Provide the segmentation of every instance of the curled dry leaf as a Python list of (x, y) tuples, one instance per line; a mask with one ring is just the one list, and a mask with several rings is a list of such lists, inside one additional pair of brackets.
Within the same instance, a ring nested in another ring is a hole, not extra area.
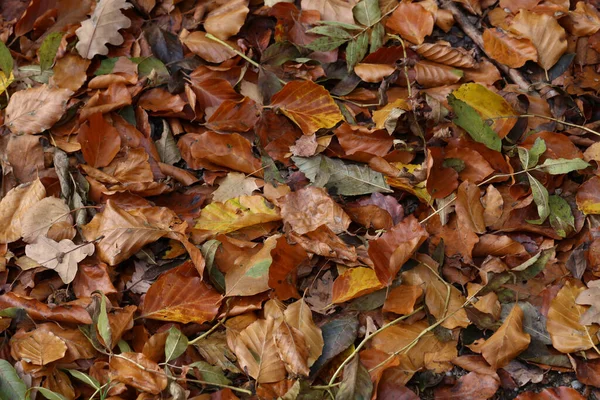
[(37, 87), (16, 92), (12, 96), (6, 109), (4, 124), (15, 134), (35, 134), (40, 133), (52, 127), (63, 115), (66, 110), (68, 100), (72, 94), (71, 90), (46, 85), (42, 85)]
[(35, 329), (34, 331), (21, 335), (13, 337), (11, 341), (11, 354), (15, 359), (29, 362), (33, 364), (42, 366), (61, 359), (65, 356), (67, 350), (67, 346), (63, 340), (50, 331), (39, 329)]
[(433, 87), (443, 85), (449, 85), (460, 81), (463, 76), (463, 72), (460, 70), (450, 66), (435, 63), (427, 61), (420, 61), (415, 66), (416, 79), (419, 84), (425, 87)]
[(311, 81), (293, 81), (285, 85), (282, 90), (276, 93), (271, 100), (271, 105), (277, 108), (285, 115), (298, 125), (305, 135), (310, 135), (322, 128), (331, 128), (344, 119), (338, 107), (326, 89), (319, 85)]
[(79, 40), (76, 46), (77, 50), (82, 57), (88, 59), (92, 59), (96, 54), (104, 55), (108, 54), (108, 49), (107, 44), (116, 45), (121, 45), (124, 41), (124, 37), (119, 33), (119, 29), (131, 27), (131, 20), (124, 15), (121, 10), (133, 7), (133, 5), (128, 3), (124, 0), (100, 0), (97, 4), (90, 18), (82, 22), (80, 27), (75, 32)]
[(421, 56), (431, 61), (442, 64), (459, 68), (474, 68), (477, 63), (473, 56), (463, 49), (461, 48), (455, 48), (447, 44), (437, 43), (424, 43), (416, 47), (416, 52)]
[(483, 41), (485, 52), (492, 58), (497, 61), (507, 65), (512, 68), (517, 68), (521, 67), (529, 60), (534, 61), (538, 61), (538, 51), (529, 38), (518, 38), (497, 28), (490, 28), (483, 31)]
[(68, 239), (64, 239), (57, 243), (53, 240), (42, 236), (39, 236), (34, 244), (28, 244), (25, 248), (25, 254), (30, 258), (34, 260), (44, 267), (56, 271), (64, 283), (69, 283), (73, 281), (77, 272), (78, 263), (87, 257), (93, 254), (95, 249), (93, 243), (86, 243), (82, 245), (77, 245)]
[(166, 388), (168, 380), (166, 375), (156, 363), (150, 360), (141, 353), (128, 352), (124, 352), (118, 355), (114, 355), (110, 358), (109, 367), (110, 368), (109, 375), (111, 380), (123, 383), (145, 392), (156, 395)]
[(392, 74), (396, 69), (394, 65), (379, 64), (359, 63), (354, 67), (354, 71), (363, 81), (373, 83), (381, 82), (384, 78)]

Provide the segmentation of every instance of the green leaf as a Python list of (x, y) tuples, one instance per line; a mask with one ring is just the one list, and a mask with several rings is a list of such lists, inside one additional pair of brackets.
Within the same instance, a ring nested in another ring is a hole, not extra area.
[(285, 181), (282, 176), (276, 165), (274, 160), (265, 153), (261, 157), (261, 163), (264, 173), (264, 180), (269, 183), (276, 187), (280, 184), (285, 183)]
[(227, 378), (225, 376), (222, 369), (219, 367), (213, 366), (206, 362), (202, 361), (198, 361), (189, 365), (189, 366), (198, 370), (201, 376), (201, 380), (210, 383), (220, 385), (228, 385), (232, 382)]
[(140, 77), (144, 77), (153, 76), (153, 83), (158, 84), (166, 82), (169, 80), (170, 76), (169, 72), (165, 65), (162, 61), (157, 58), (153, 57), (149, 57), (141, 58), (131, 58), (131, 62), (132, 61), (138, 64), (138, 73)]
[(457, 99), (452, 93), (448, 97), (448, 102), (453, 109), (456, 116), (453, 121), (456, 124), (466, 130), (469, 135), (476, 141), (485, 145), (489, 148), (496, 151), (501, 151), (501, 140), (495, 131), (488, 125), (484, 121), (474, 108), (461, 100)]
[(165, 344), (165, 357), (166, 363), (177, 358), (184, 353), (188, 345), (188, 340), (186, 336), (182, 334), (180, 330), (173, 326), (169, 329), (167, 338)]
[(61, 42), (63, 36), (63, 32), (53, 32), (47, 36), (42, 43), (39, 51), (40, 63), (40, 67), (41, 71), (49, 69), (52, 65), (57, 52)]
[(527, 173), (528, 178), (532, 192), (534, 201), (536, 203), (537, 207), (538, 214), (540, 218), (536, 220), (527, 220), (529, 223), (538, 225), (544, 223), (550, 213), (549, 200), (549, 194), (547, 190), (538, 180), (534, 178), (531, 174)]
[(320, 25), (322, 26), (317, 26), (307, 31), (307, 33), (310, 33), (322, 35), (333, 38), (349, 40), (352, 39), (352, 35), (345, 30), (339, 27), (334, 26), (330, 26)]
[(223, 273), (218, 269), (214, 263), (214, 260), (216, 252), (220, 246), (221, 242), (217, 240), (210, 240), (204, 243), (203, 243), (200, 250), (205, 260), (206, 264), (206, 268), (209, 274), (209, 278), (215, 287), (219, 292), (224, 293), (225, 291), (225, 279)]
[(574, 171), (587, 168), (591, 165), (580, 159), (566, 159), (561, 158), (557, 159), (546, 159), (543, 164), (539, 165), (538, 169), (553, 175), (564, 174)]
[(324, 25), (335, 26), (350, 30), (363, 30), (363, 27), (357, 25), (351, 24), (335, 21), (319, 21), (318, 24), (320, 25)]
[(8, 361), (0, 359), (0, 399), (26, 399), (27, 387), (17, 374), (16, 371)]
[(538, 137), (535, 141), (533, 146), (529, 149), (518, 147), (518, 154), (522, 165), (524, 169), (528, 169), (533, 167), (537, 165), (539, 158), (546, 150), (546, 145), (543, 139)]
[(112, 336), (106, 306), (106, 297), (101, 293), (100, 308), (97, 321), (97, 328), (107, 348), (110, 349), (112, 348)]
[(276, 42), (271, 45), (265, 49), (261, 56), (261, 66), (266, 64), (274, 66), (279, 66), (292, 59), (299, 57), (300, 55), (298, 48), (289, 42), (286, 41), (282, 42)]
[(25, 309), (18, 307), (11, 307), (0, 310), (0, 317), (12, 318), (16, 318), (23, 313), (25, 313)]
[(316, 39), (307, 45), (306, 44), (306, 48), (315, 51), (328, 51), (333, 50), (339, 47), (348, 41), (348, 39), (343, 39), (330, 37), (326, 37), (321, 37)]
[(465, 169), (465, 163), (462, 159), (458, 158), (448, 158), (443, 160), (442, 166), (446, 168), (453, 168), (457, 172), (459, 173)]
[(378, 22), (381, 17), (381, 12), (378, 0), (361, 0), (353, 9), (353, 13), (355, 20), (364, 25), (369, 27), (373, 25)]
[(369, 36), (367, 32), (364, 32), (359, 35), (357, 39), (350, 41), (346, 49), (346, 60), (348, 67), (348, 71), (351, 71), (357, 63), (361, 61), (365, 56), (368, 50), (368, 46)]
[(156, 148), (162, 162), (169, 165), (173, 165), (181, 160), (181, 154), (176, 142), (171, 132), (170, 126), (167, 121), (163, 119), (163, 130), (161, 136), (159, 140), (155, 141)]
[(45, 388), (43, 387), (35, 387), (39, 392), (41, 394), (47, 399), (50, 400), (68, 400), (64, 396), (53, 391)]
[(7, 76), (5, 77), (10, 77), (13, 70), (14, 62), (11, 53), (7, 46), (0, 40), (0, 70)]
[(556, 195), (549, 196), (550, 213), (549, 218), (551, 225), (558, 235), (564, 238), (571, 229), (568, 228), (574, 228), (574, 218), (571, 207), (567, 201), (561, 197)]
[(382, 22), (375, 24), (371, 30), (370, 39), (370, 46), (369, 53), (373, 53), (383, 46), (385, 35), (385, 29)]
[(97, 390), (100, 389), (101, 385), (96, 379), (84, 373), (77, 370), (68, 369), (67, 371), (75, 378), (81, 381), (91, 387)]
[(129, 352), (133, 351), (132, 350), (128, 343), (124, 340), (119, 340), (119, 342), (117, 344), (121, 353)]
[(348, 399), (359, 400), (368, 400), (371, 398), (373, 387), (368, 370), (364, 366), (360, 361), (360, 357), (355, 357), (344, 367), (343, 378), (339, 390), (334, 400), (344, 400)]
[(545, 267), (548, 262), (555, 254), (555, 248), (549, 248), (541, 251), (535, 258), (535, 262), (529, 265), (523, 270), (517, 272), (517, 278), (522, 281), (526, 281), (533, 278), (539, 274)]
[(113, 57), (115, 58), (111, 58), (103, 59), (101, 62), (99, 67), (98, 67), (94, 73), (97, 76), (104, 75), (112, 73), (113, 70), (115, 65), (118, 60), (118, 57)]
[(297, 166), (315, 186), (327, 188), (332, 194), (351, 196), (379, 192), (391, 192), (382, 174), (373, 170), (365, 165), (351, 164), (347, 164), (343, 161), (338, 159), (332, 159), (322, 155), (318, 155), (310, 158), (298, 157), (291, 157)]

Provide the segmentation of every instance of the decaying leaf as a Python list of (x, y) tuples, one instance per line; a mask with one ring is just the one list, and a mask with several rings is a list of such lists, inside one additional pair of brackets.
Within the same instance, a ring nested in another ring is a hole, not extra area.
[(59, 275), (65, 284), (73, 281), (77, 272), (78, 263), (88, 256), (93, 254), (95, 249), (93, 243), (86, 243), (82, 245), (77, 245), (68, 239), (64, 239), (58, 242), (40, 235), (33, 244), (28, 244), (25, 249), (26, 256), (38, 262), (42, 266), (46, 268), (55, 270)]

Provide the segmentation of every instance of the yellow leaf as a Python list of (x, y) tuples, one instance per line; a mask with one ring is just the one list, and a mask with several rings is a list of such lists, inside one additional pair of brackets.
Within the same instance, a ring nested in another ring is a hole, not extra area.
[(10, 85), (14, 80), (14, 74), (11, 72), (10, 76), (7, 80), (5, 73), (1, 71), (0, 72), (0, 94), (2, 94)]
[(278, 209), (261, 196), (256, 195), (254, 196), (242, 196), (228, 200), (224, 203), (215, 202), (210, 204), (203, 209), (200, 216), (193, 228), (211, 231), (218, 233), (229, 233), (247, 227), (263, 223), (280, 220), (281, 218)]
[(403, 99), (398, 98), (393, 102), (386, 105), (377, 111), (373, 112), (373, 120), (376, 124), (376, 129), (383, 129), (392, 122), (394, 122), (394, 126), (399, 116), (401, 116), (405, 111), (409, 111), (410, 107), (407, 102)]
[(582, 184), (578, 189), (576, 197), (576, 202), (580, 211), (587, 215), (590, 214), (600, 214), (600, 177), (594, 176)]
[[(504, 138), (517, 122), (517, 118), (512, 118), (516, 113), (508, 102), (501, 96), (481, 85), (476, 83), (470, 83), (462, 85), (452, 93), (456, 98), (466, 103), (470, 106), (475, 109), (484, 121), (492, 119), (491, 128), (497, 133), (500, 138)], [(501, 118), (503, 117), (511, 117), (509, 118)]]
[(357, 267), (355, 268), (349, 268), (336, 279), (333, 285), (333, 296), (332, 303), (342, 303), (377, 290), (383, 287), (374, 270), (366, 267)]

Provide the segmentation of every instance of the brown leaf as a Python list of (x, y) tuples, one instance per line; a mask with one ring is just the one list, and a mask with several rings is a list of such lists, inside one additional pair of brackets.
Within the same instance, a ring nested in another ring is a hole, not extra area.
[(86, 243), (82, 245), (77, 245), (68, 239), (64, 239), (57, 243), (53, 240), (42, 236), (37, 238), (36, 242), (25, 247), (25, 254), (30, 258), (36, 261), (43, 267), (54, 270), (58, 273), (63, 282), (68, 284), (73, 281), (77, 272), (78, 263), (88, 256), (94, 254), (94, 245), (91, 243)]
[(184, 264), (161, 275), (147, 292), (141, 309), (142, 317), (159, 320), (185, 323), (194, 322), (200, 324), (211, 320), (217, 315), (222, 297), (210, 286), (203, 282), (191, 262), (185, 262)]
[(68, 89), (74, 92), (80, 89), (87, 79), (86, 71), (92, 61), (83, 58), (76, 54), (66, 54), (65, 56), (57, 60), (53, 68), (54, 73), (50, 80), (50, 83), (64, 89)]
[(479, 374), (475, 372), (471, 372), (466, 375), (459, 378), (456, 384), (449, 388), (440, 388), (435, 391), (435, 395), (436, 399), (461, 399), (484, 400), (492, 398), (500, 386), (500, 381), (489, 375)]
[(96, 54), (104, 55), (108, 54), (109, 49), (106, 44), (120, 45), (124, 42), (124, 38), (119, 32), (120, 29), (131, 27), (131, 20), (122, 14), (121, 10), (130, 8), (133, 6), (124, 0), (101, 0), (96, 6), (90, 18), (82, 22), (80, 27), (75, 32), (79, 40), (76, 46), (77, 50), (82, 57), (88, 59), (92, 59)]
[(571, 400), (583, 400), (587, 399), (574, 389), (569, 387), (559, 386), (560, 387), (547, 388), (538, 393), (536, 392), (526, 392), (521, 394), (514, 399), (516, 400), (562, 400), (566, 399)]
[(434, 20), (433, 15), (428, 11), (419, 3), (403, 3), (399, 5), (386, 22), (386, 27), (390, 28), (393, 32), (399, 33), (402, 38), (418, 45), (422, 44), (426, 36), (431, 35), (433, 30)]
[(576, 298), (586, 289), (580, 284), (572, 283), (570, 279), (565, 284), (562, 288), (552, 300), (548, 311), (547, 322), (547, 329), (550, 335), (554, 348), (563, 353), (570, 353), (588, 349), (598, 342), (596, 335), (599, 327), (595, 325), (588, 327), (583, 325), (579, 322), (582, 315), (586, 312), (587, 307), (576, 304)]
[(393, 65), (381, 64), (359, 63), (354, 67), (354, 71), (364, 82), (375, 83), (380, 82), (386, 77), (390, 75), (395, 71), (395, 67)]
[(110, 164), (120, 150), (121, 144), (121, 138), (117, 130), (103, 118), (102, 114), (98, 113), (90, 116), (88, 123), (81, 126), (78, 135), (78, 142), (80, 143), (84, 158), (88, 164), (95, 168), (104, 167)]
[(501, 326), (480, 348), (483, 356), (493, 369), (501, 368), (505, 366), (520, 353), (527, 349), (531, 340), (530, 335), (523, 331), (523, 319), (524, 315), (522, 309), (517, 305), (515, 305)]
[(382, 310), (385, 312), (391, 312), (402, 315), (408, 314), (414, 311), (414, 308), (417, 301), (423, 294), (423, 290), (420, 286), (410, 285), (400, 285), (391, 289), (387, 296)]
[(59, 338), (66, 344), (67, 348), (65, 355), (60, 361), (64, 363), (68, 363), (83, 359), (90, 359), (97, 355), (97, 352), (88, 338), (77, 328), (64, 328), (55, 323), (45, 323), (38, 325), (38, 330), (50, 332)]
[(590, 307), (581, 317), (579, 321), (582, 325), (600, 324), (600, 280), (595, 280), (587, 282), (588, 289), (579, 294), (576, 299), (576, 303), (580, 305), (589, 305)]
[(456, 48), (444, 43), (424, 43), (416, 47), (416, 52), (421, 56), (433, 62), (459, 68), (473, 68), (478, 64), (471, 54), (461, 48)]
[(210, 116), (205, 126), (209, 129), (221, 132), (246, 132), (252, 129), (256, 123), (260, 114), (258, 105), (248, 97), (244, 97), (241, 101), (237, 101), (225, 100)]
[(285, 236), (282, 236), (277, 239), (276, 247), (271, 250), (272, 263), (269, 269), (269, 279), (268, 283), (270, 288), (274, 289), (277, 298), (283, 301), (292, 298), (297, 298), (301, 297), (296, 287), (297, 277), (297, 271), (298, 267), (308, 261), (308, 256), (305, 250), (298, 244), (289, 244)]
[(124, 383), (141, 391), (157, 395), (166, 388), (168, 381), (167, 377), (158, 365), (140, 353), (124, 352), (118, 355), (113, 355), (110, 359), (109, 365), (110, 369), (109, 375), (111, 380)]
[(354, 19), (352, 9), (357, 2), (356, 0), (301, 0), (301, 6), (302, 10), (315, 10), (319, 12), (322, 20), (325, 21), (336, 21), (345, 23), (354, 24)]
[(65, 356), (67, 349), (65, 342), (58, 337), (52, 332), (39, 329), (38, 328), (21, 336), (16, 336), (11, 339), (11, 354), (14, 359), (26, 361), (36, 365), (45, 365), (51, 362), (62, 359)]
[(190, 148), (192, 157), (207, 169), (218, 170), (229, 169), (255, 175), (262, 176), (262, 170), (260, 160), (255, 157), (252, 152), (252, 146), (250, 142), (242, 136), (236, 133), (230, 134), (220, 134), (212, 131), (208, 131), (200, 135), (193, 134), (194, 141)]
[(73, 222), (70, 213), (70, 209), (64, 200), (53, 197), (46, 197), (32, 206), (21, 219), (22, 231), (23, 240), (28, 243), (34, 243), (38, 237), (46, 235), (54, 224), (61, 222), (67, 222), (70, 226)]
[(378, 278), (382, 284), (389, 286), (404, 263), (409, 260), (417, 249), (427, 238), (428, 234), (413, 215), (407, 217), (401, 222), (385, 233), (379, 238), (369, 243), (368, 253), (374, 264), (374, 268)]
[(273, 336), (279, 355), (285, 366), (287, 371), (295, 375), (301, 375), (308, 376), (310, 372), (307, 362), (309, 354), (309, 350), (304, 338), (302, 332), (283, 321), (274, 330)]
[(582, 1), (576, 3), (574, 11), (569, 11), (568, 16), (560, 22), (564, 21), (566, 29), (572, 34), (578, 36), (589, 36), (595, 34), (600, 28), (600, 14), (595, 6), (593, 6)]
[(0, 309), (15, 307), (23, 308), (32, 319), (38, 321), (52, 321), (69, 323), (87, 325), (92, 324), (92, 320), (89, 314), (83, 306), (74, 304), (72, 305), (66, 304), (62, 306), (56, 306), (52, 307), (35, 299), (18, 295), (14, 293), (10, 292), (0, 296)]
[(273, 336), (275, 321), (273, 318), (256, 320), (238, 334), (232, 349), (238, 358), (239, 363), (242, 368), (259, 383), (267, 383), (280, 381), (286, 377), (285, 365), (279, 357), (276, 345)]
[(425, 61), (420, 61), (415, 65), (416, 79), (419, 84), (425, 87), (434, 87), (453, 84), (459, 81), (463, 76), (463, 72), (460, 70), (446, 65)]
[(484, 219), (484, 209), (480, 199), (481, 195), (479, 187), (476, 185), (465, 180), (458, 188), (456, 199), (455, 207), (459, 222), (462, 227), (481, 234), (486, 232), (486, 225)]
[(244, 22), (249, 11), (248, 4), (248, 0), (231, 0), (223, 3), (208, 14), (204, 22), (204, 27), (207, 32), (223, 40), (227, 40), (232, 36), (238, 33)]
[[(45, 170), (44, 155), (44, 149), (38, 136), (10, 134), (4, 137), (8, 140), (5, 152), (7, 160), (10, 165), (12, 172), (19, 183), (26, 183), (36, 180), (39, 176), (41, 171)], [(5, 168), (8, 170), (8, 166)]]
[[(206, 61), (213, 63), (221, 63), (235, 56), (235, 53), (223, 45), (213, 40), (206, 38), (206, 33), (201, 31), (194, 31), (181, 40), (191, 51)], [(235, 48), (238, 46), (233, 43), (227, 43), (231, 46)]]
[(0, 202), (0, 243), (10, 243), (19, 239), (22, 235), (22, 219), (28, 211), (32, 207), (45, 197), (46, 193), (44, 186), (39, 179), (29, 183), (20, 185), (10, 191), (4, 196)]
[(317, 187), (310, 186), (303, 189), (290, 193), (280, 200), (281, 206), (281, 214), (284, 221), (290, 225), (295, 232), (301, 235), (313, 231), (322, 225), (325, 225), (337, 234), (345, 231), (351, 223), (350, 219), (340, 206), (329, 196), (325, 190)]
[(493, 59), (512, 68), (517, 68), (521, 67), (529, 60), (534, 61), (538, 61), (538, 53), (531, 40), (524, 38), (518, 38), (496, 28), (490, 28), (483, 31), (483, 41), (485, 52)]
[(6, 109), (4, 124), (15, 134), (36, 134), (51, 128), (63, 115), (66, 110), (68, 98), (73, 94), (70, 90), (44, 85), (37, 87), (19, 91), (13, 94)]
[(552, 16), (545, 14), (539, 14), (525, 10), (520, 10), (511, 22), (510, 27), (511, 32), (521, 35), (530, 40), (538, 51), (538, 64), (546, 70), (549, 70), (567, 50), (567, 43), (565, 31)]
[(281, 91), (277, 92), (271, 99), (271, 105), (278, 108), (280, 111), (298, 125), (305, 135), (310, 135), (322, 128), (331, 128), (344, 119), (338, 107), (326, 89), (319, 85), (311, 81), (293, 81), (286, 84)]
[(311, 310), (308, 305), (303, 299), (300, 299), (289, 305), (284, 312), (285, 320), (287, 324), (301, 332), (308, 347), (308, 352), (307, 363), (309, 367), (313, 365), (316, 360), (321, 356), (323, 349), (324, 343), (321, 329), (314, 323)]

